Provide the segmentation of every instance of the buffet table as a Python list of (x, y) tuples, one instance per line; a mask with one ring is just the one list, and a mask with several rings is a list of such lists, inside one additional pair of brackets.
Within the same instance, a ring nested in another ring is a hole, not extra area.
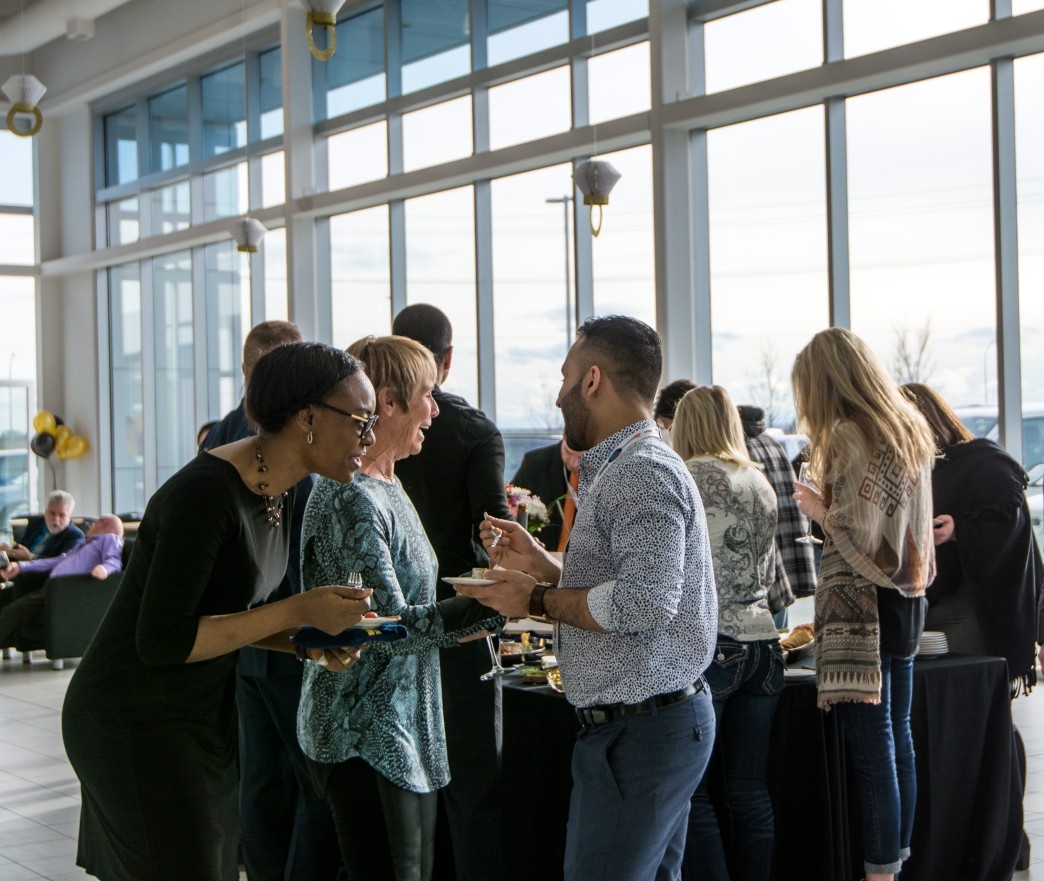
[[(1019, 849), (1022, 825), (1021, 786), (1014, 755), (1006, 665), (1002, 659), (951, 656), (915, 663), (912, 723), (917, 759), (919, 790), (911, 860), (903, 867), (902, 881), (931, 881), (950, 877), (966, 881), (1000, 881), (1011, 877)], [(787, 684), (773, 724), (769, 783), (776, 816), (775, 878), (855, 881), (863, 877), (857, 801), (836, 716), (816, 709), (814, 681)], [(504, 692), (504, 761), (507, 853), (525, 854), (526, 873), (549, 879), (561, 878), (571, 777), (570, 755), (579, 723), (564, 697), (548, 687), (517, 684), (507, 677)]]

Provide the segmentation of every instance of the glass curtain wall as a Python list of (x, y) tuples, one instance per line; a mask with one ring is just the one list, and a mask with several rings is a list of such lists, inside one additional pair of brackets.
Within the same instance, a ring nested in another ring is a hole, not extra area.
[(161, 484), (194, 456), (196, 431), (195, 418), (193, 298), (191, 254), (183, 252), (156, 259), (153, 264), (153, 331), (155, 386), (156, 465), (157, 485)]
[(828, 325), (828, 295), (824, 118), (822, 108), (814, 107), (714, 130), (708, 136), (710, 263), (714, 382), (727, 388), (734, 401), (764, 408), (767, 425), (791, 430), (795, 421), (789, 376), (794, 357), (814, 333)]
[(0, 533), (6, 532), (10, 516), (39, 510), (36, 475), (37, 459), (29, 451), (30, 420), (36, 409), (37, 351), (37, 317), (36, 281), (29, 267), (36, 263), (34, 198), (34, 165), (31, 139), (18, 137), (5, 130), (0, 132), (0, 167), (5, 171), (0, 177), (0, 310), (5, 326), (3, 359), (0, 363)]
[(988, 368), (996, 341), (995, 296), (996, 287), (993, 248), (992, 169), (989, 69), (981, 68), (856, 97), (847, 102), (852, 329), (864, 338), (900, 382), (917, 381), (932, 384), (954, 407), (974, 403), (997, 403), (995, 370)]
[[(169, 249), (182, 252), (193, 225), (281, 205), (290, 173), (315, 161), (317, 193), (286, 205), (290, 230), (273, 229), (253, 267), (264, 277), (247, 285), (247, 262), (221, 263), (232, 252), (198, 240), (187, 252), (193, 279), (207, 278), (207, 316), (194, 313), (189, 323), (208, 350), (190, 363), (221, 379), (195, 378), (194, 417), (238, 394), (224, 358), (237, 321), (289, 314), (302, 305), (317, 317), (317, 333), (344, 347), (362, 335), (388, 333), (395, 308), (433, 301), (451, 314), (458, 340), (451, 384), (486, 410), (509, 436), (553, 437), (561, 425), (555, 404), (560, 364), (579, 320), (614, 310), (659, 323), (702, 382), (721, 382), (738, 398), (765, 406), (777, 427), (790, 428), (794, 415), (787, 378), (794, 353), (832, 318), (864, 336), (898, 378), (931, 380), (955, 404), (998, 404), (991, 61), (1012, 54), (986, 0), (879, 5), (868, 0), (779, 0), (703, 22), (704, 3), (689, 2), (690, 32), (681, 36), (668, 8), (651, 13), (647, 0), (390, 0), (343, 14), (334, 58), (311, 66), (315, 148), (282, 140), (282, 81), (299, 76), (276, 47), (244, 59), (227, 56), (141, 96), (115, 98), (98, 117), (106, 166), (98, 187), (108, 245), (179, 233)], [(1036, 158), (1042, 153), (1035, 112), (1041, 65), (1029, 54), (1015, 60), (1022, 379), (1026, 402), (1044, 399), (1036, 334), (1044, 336), (1044, 315), (1031, 293), (1037, 281)], [(609, 159), (622, 173), (595, 239), (571, 179), (572, 164), (593, 156)], [(657, 85), (658, 64), (673, 44), (701, 66), (685, 81)], [(314, 259), (317, 292), (288, 298), (288, 265)], [(141, 264), (157, 309), (163, 292), (153, 244)], [(690, 234), (668, 246), (659, 224), (690, 224)], [(925, 56), (916, 72), (894, 48), (909, 43)], [(957, 65), (943, 56), (965, 29), (971, 34)], [(849, 58), (875, 56), (853, 87)], [(1043, 8), (1037, 0), (1015, 0), (1014, 15)], [(145, 374), (162, 360), (159, 339), (154, 354), (146, 347)], [(688, 153), (664, 145), (692, 132)], [(204, 331), (208, 319), (225, 335), (214, 345)], [(240, 318), (214, 294), (224, 284)], [(691, 340), (672, 322), (693, 318)]]
[(109, 303), (110, 387), (112, 442), (113, 506), (116, 512), (143, 512), (146, 500), (145, 479), (144, 406), (141, 295), (140, 268), (137, 262), (111, 268), (108, 272)]

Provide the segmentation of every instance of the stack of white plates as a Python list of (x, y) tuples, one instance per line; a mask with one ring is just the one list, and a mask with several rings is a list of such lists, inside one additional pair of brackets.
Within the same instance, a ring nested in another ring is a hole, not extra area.
[(936, 657), (948, 653), (948, 646), (945, 633), (938, 631), (924, 631), (920, 639), (917, 657), (922, 658), (929, 658)]

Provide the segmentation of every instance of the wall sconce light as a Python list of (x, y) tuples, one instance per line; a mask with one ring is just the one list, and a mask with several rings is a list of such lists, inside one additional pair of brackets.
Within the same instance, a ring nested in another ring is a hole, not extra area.
[[(593, 236), (597, 237), (601, 231), (603, 206), (609, 205), (609, 194), (622, 175), (610, 163), (602, 160), (592, 159), (579, 163), (575, 168), (573, 174), (574, 183), (583, 195), (583, 204), (590, 206), (590, 225)], [(598, 220), (596, 225), (594, 215), (596, 205), (598, 209)]]
[(257, 253), (259, 244), (267, 232), (266, 227), (257, 219), (250, 217), (245, 217), (241, 220), (235, 221), (229, 229), (237, 244), (237, 250), (242, 253)]
[[(337, 13), (344, 4), (345, 0), (306, 0), (306, 5), (309, 10), (307, 14), (307, 41), (311, 54), (320, 61), (326, 61), (333, 56), (336, 49), (336, 33), (335, 29)], [(313, 28), (315, 24), (325, 27), (327, 35), (327, 50), (320, 50), (315, 43), (313, 37)]]
[[(2, 90), (12, 105), (6, 117), (7, 128), (14, 134), (21, 137), (31, 137), (38, 133), (42, 125), (42, 115), (37, 105), (47, 89), (36, 77), (30, 74), (12, 75), (2, 86)], [(16, 116), (27, 114), (33, 116), (33, 124), (27, 128), (16, 126)]]

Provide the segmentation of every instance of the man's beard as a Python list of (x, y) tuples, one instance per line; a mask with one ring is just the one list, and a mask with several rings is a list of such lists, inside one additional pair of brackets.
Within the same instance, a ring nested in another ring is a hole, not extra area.
[(581, 379), (561, 398), (560, 407), (564, 420), (564, 435), (566, 443), (570, 448), (578, 452), (586, 451), (589, 447), (587, 435), (590, 416), (590, 411), (581, 394)]

